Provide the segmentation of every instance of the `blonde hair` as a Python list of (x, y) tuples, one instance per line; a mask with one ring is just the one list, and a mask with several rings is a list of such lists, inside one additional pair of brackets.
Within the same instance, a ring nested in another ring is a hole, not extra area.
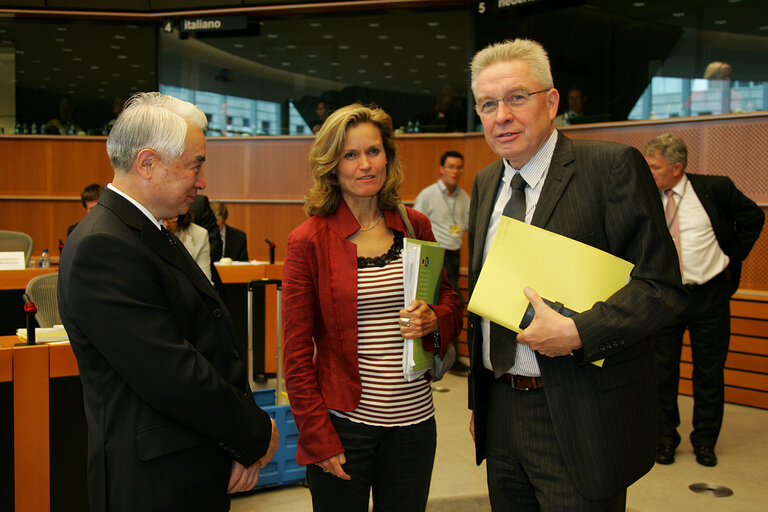
[(530, 66), (534, 77), (540, 87), (551, 90), (554, 86), (547, 52), (541, 44), (535, 41), (526, 39), (515, 39), (493, 44), (478, 52), (473, 58), (470, 65), (471, 75), (471, 87), (474, 94), (475, 92), (478, 75), (485, 69), (493, 64), (515, 60), (521, 60), (527, 62)]
[(396, 155), (396, 147), (391, 117), (380, 108), (371, 108), (358, 104), (352, 104), (337, 110), (326, 119), (317, 135), (309, 155), (313, 184), (305, 197), (304, 208), (308, 216), (323, 216), (334, 212), (337, 208), (342, 195), (339, 180), (335, 173), (345, 147), (347, 130), (352, 127), (366, 123), (374, 124), (379, 130), (387, 160), (386, 167), (387, 175), (384, 184), (378, 194), (378, 206), (383, 210), (394, 210), (400, 202), (399, 188), (405, 178)]

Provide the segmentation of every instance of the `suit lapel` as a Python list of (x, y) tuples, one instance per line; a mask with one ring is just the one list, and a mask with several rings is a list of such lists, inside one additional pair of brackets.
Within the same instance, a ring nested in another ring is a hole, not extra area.
[(558, 138), (542, 191), (537, 203), (531, 224), (538, 227), (545, 227), (564, 192), (574, 172), (568, 165), (575, 160), (572, 148), (572, 141), (558, 132)]
[(218, 300), (218, 295), (198, 266), (181, 242), (177, 239), (178, 248), (174, 248), (164, 234), (140, 211), (132, 204), (123, 197), (107, 188), (102, 195), (99, 202), (119, 216), (125, 224), (137, 231), (143, 243), (162, 258), (183, 272), (200, 291)]
[(474, 234), (474, 248), (472, 258), (472, 269), (475, 276), (479, 275), (482, 267), (482, 262), (485, 242), (491, 215), (493, 210), (498, 189), (500, 185), (504, 169), (504, 165), (503, 160), (498, 160), (486, 175), (482, 176), (482, 181), (478, 181), (478, 209), (477, 218), (475, 224), (478, 228)]

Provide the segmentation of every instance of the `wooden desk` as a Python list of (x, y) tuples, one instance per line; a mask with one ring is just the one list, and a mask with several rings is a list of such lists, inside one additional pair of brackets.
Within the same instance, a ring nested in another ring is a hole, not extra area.
[(48, 268), (31, 268), (20, 270), (0, 270), (0, 290), (22, 290), (26, 289), (27, 283), (34, 277), (41, 275), (58, 271), (58, 267), (52, 267)]
[(47, 512), (51, 510), (50, 477), (50, 432), (49, 379), (58, 377), (75, 376), (79, 374), (76, 360), (69, 344), (42, 344), (31, 346), (15, 346), (19, 341), (16, 336), (1, 336), (0, 341), (0, 382), (13, 382), (14, 476), (15, 510), (27, 512)]

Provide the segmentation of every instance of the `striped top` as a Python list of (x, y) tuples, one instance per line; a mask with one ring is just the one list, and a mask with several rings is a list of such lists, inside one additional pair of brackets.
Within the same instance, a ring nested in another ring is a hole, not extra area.
[(430, 383), (423, 377), (409, 383), (403, 377), (403, 341), (399, 329), (399, 312), (403, 307), (403, 274), (402, 259), (398, 253), (397, 258), (381, 267), (358, 268), (358, 358), (362, 389), (360, 402), (354, 411), (330, 411), (336, 415), (360, 423), (377, 426), (404, 426), (418, 423), (435, 416)]

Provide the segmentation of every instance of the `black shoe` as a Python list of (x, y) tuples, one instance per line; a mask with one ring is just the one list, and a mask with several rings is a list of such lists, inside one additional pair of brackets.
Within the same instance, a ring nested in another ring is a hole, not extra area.
[(656, 462), (660, 464), (667, 465), (672, 464), (675, 459), (675, 446), (668, 444), (661, 444), (657, 446), (656, 455)]
[(700, 465), (712, 467), (717, 465), (717, 458), (712, 447), (695, 447), (694, 451), (696, 458), (696, 460)]

